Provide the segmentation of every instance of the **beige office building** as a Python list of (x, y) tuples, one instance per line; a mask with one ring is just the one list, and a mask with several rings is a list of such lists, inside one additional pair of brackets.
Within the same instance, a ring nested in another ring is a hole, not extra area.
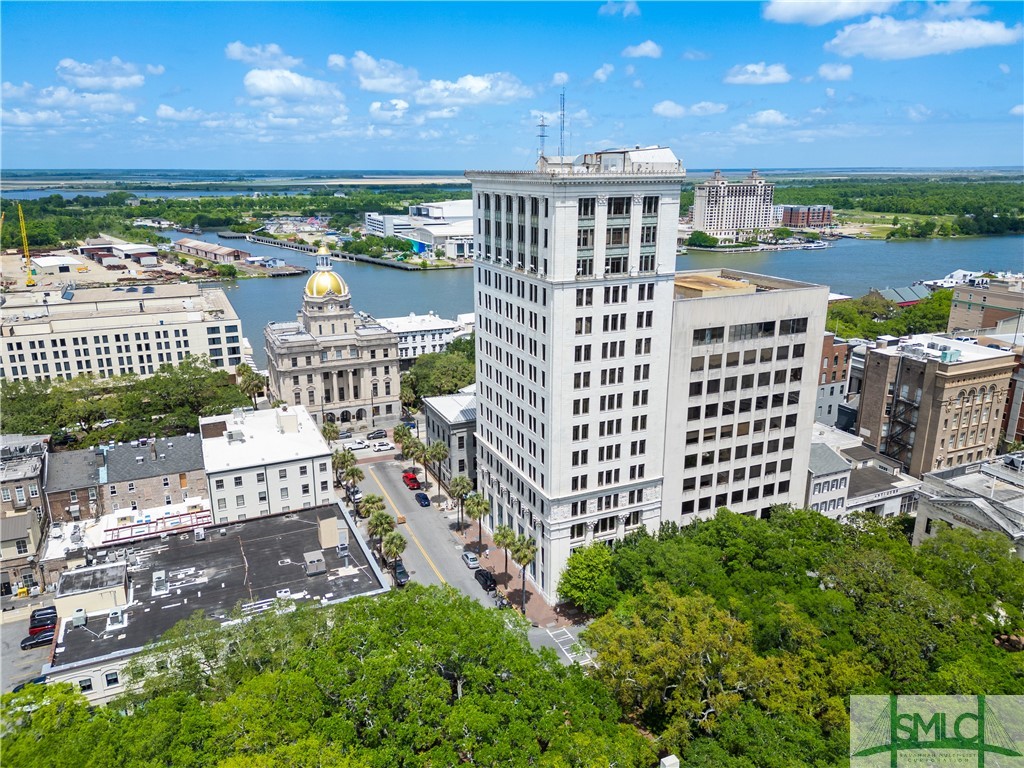
[[(950, 333), (991, 328), (1007, 318), (1024, 318), (1024, 275), (1001, 274), (992, 277), (976, 276), (970, 278), (964, 283), (954, 286), (954, 292), (947, 329)], [(1016, 331), (1022, 330), (1022, 326), (1018, 325)]]
[(223, 290), (191, 284), (174, 284), (6, 293), (0, 324), (0, 379), (7, 381), (69, 379), (86, 373), (102, 378), (125, 374), (152, 375), (164, 364), (176, 365), (188, 356), (209, 355), (213, 366), (231, 371), (242, 362), (242, 331), (240, 321)]

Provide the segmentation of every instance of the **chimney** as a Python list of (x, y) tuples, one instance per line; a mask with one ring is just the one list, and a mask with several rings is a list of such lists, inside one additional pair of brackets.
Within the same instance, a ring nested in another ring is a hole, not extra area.
[(152, 460), (156, 460), (157, 456), (157, 451), (156, 440), (151, 440), (150, 443), (150, 452)]

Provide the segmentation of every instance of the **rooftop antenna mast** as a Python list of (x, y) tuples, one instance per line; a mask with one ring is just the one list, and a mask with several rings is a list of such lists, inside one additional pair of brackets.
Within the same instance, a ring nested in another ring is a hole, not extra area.
[(564, 141), (565, 137), (565, 89), (563, 88), (560, 97), (560, 113), (559, 111), (560, 123), (559, 150), (560, 157), (564, 157), (565, 153), (565, 145)]
[(545, 154), (545, 142), (547, 135), (546, 131), (547, 129), (547, 125), (544, 117), (542, 113), (538, 127), (539, 131), (537, 135), (539, 139), (539, 156), (543, 157)]

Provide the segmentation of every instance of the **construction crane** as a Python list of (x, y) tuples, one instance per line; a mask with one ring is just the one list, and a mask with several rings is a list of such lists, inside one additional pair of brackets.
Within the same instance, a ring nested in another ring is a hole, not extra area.
[(33, 278), (32, 274), (31, 261), (24, 216), (21, 204), (19, 202), (18, 209), (21, 235), (25, 261), (26, 273), (26, 287), (34, 287), (36, 283)]

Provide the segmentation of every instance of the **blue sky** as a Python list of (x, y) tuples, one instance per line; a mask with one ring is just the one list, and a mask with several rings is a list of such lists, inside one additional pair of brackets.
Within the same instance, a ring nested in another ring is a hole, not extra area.
[(566, 90), (566, 151), (577, 153), (611, 145), (669, 144), (690, 168), (1024, 166), (1024, 31), (1021, 2), (898, 3), (882, 0), (807, 2), (335, 3), (178, 3), (4, 2), (2, 6), (2, 168), (516, 169), (530, 167), (538, 152), (537, 125), (542, 113), (550, 124), (547, 152), (557, 153), (559, 93)]

